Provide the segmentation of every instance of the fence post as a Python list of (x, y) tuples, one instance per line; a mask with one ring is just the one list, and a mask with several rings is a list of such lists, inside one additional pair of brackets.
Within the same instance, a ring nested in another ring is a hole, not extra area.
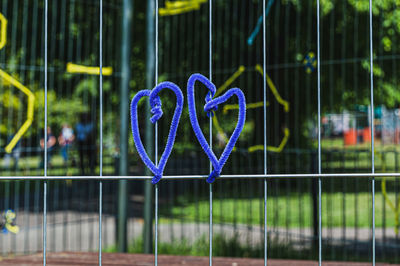
[[(155, 61), (155, 24), (154, 20), (155, 12), (155, 0), (147, 0), (146, 21), (146, 41), (147, 45), (146, 58), (146, 88), (150, 89), (154, 87)], [(152, 253), (153, 233), (153, 214), (152, 210), (153, 196), (153, 187), (150, 180), (145, 182), (144, 213), (144, 224), (143, 233), (144, 253)], [(145, 143), (149, 158), (154, 158), (154, 134), (153, 132), (154, 128), (150, 121), (150, 112), (145, 112), (146, 114), (145, 120), (146, 136)], [(146, 167), (145, 174), (147, 175), (151, 175), (151, 173)], [(147, 110), (151, 109), (148, 101), (147, 100)]]
[[(121, 101), (120, 108), (120, 119), (121, 123), (120, 134), (120, 147), (119, 170), (119, 174), (123, 176), (128, 176), (128, 132), (129, 100), (130, 60), (132, 21), (133, 13), (132, 0), (124, 0), (123, 3), (122, 28), (121, 59), (121, 75), (122, 73), (120, 92)], [(127, 252), (127, 198), (128, 194), (127, 187), (127, 180), (120, 180), (118, 188), (118, 211), (117, 244), (119, 252)]]

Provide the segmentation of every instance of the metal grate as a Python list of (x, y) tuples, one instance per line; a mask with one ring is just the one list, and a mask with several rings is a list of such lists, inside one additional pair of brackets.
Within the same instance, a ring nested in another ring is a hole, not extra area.
[[(375, 266), (375, 177), (399, 177), (400, 173), (375, 173), (374, 160), (374, 126), (371, 126), (371, 173), (322, 173), (321, 156), (321, 75), (320, 64), (317, 64), (317, 78), (318, 128), (318, 174), (309, 173), (299, 174), (268, 174), (267, 149), (267, 77), (263, 74), (263, 116), (264, 120), (263, 131), (263, 174), (243, 174), (223, 175), (219, 177), (221, 183), (228, 179), (244, 179), (249, 180), (260, 179), (264, 181), (264, 262), (266, 266), (268, 261), (267, 246), (267, 220), (268, 180), (287, 178), (291, 179), (308, 178), (318, 179), (318, 254), (319, 266), (322, 262), (322, 205), (321, 201), (322, 183), (323, 178), (353, 177), (358, 178), (371, 178), (372, 191), (372, 262)], [(47, 151), (47, 141), (44, 142), (44, 175), (30, 176), (0, 177), (0, 180), (44, 180), (43, 189), (43, 264), (46, 265), (47, 235), (47, 187), (49, 181), (60, 180), (99, 180), (99, 186), (99, 266), (102, 261), (102, 216), (103, 202), (102, 193), (104, 180), (150, 180), (153, 176), (103, 176), (103, 66), (103, 1), (99, 0), (100, 9), (99, 18), (99, 52), (100, 64), (99, 86), (100, 130), (99, 134), (100, 144), (100, 172), (98, 176), (48, 176)], [(44, 82), (45, 94), (44, 135), (47, 140), (47, 127), (48, 119), (47, 115), (48, 65), (48, 0), (45, 0), (44, 29)], [(371, 118), (374, 114), (374, 108), (373, 59), (372, 0), (369, 0), (369, 16), (370, 76)], [(213, 0), (209, 0), (209, 29), (208, 49), (209, 55), (209, 77), (212, 82), (213, 76)], [(213, 185), (209, 185), (209, 264), (212, 265), (213, 235)], [(159, 7), (158, 0), (154, 0), (155, 35), (155, 69), (154, 84), (158, 83), (158, 49), (159, 25), (158, 21)], [(158, 250), (159, 234), (158, 225), (159, 185), (154, 185), (155, 213), (155, 266), (158, 262)], [(267, 69), (267, 56), (266, 43), (267, 39), (266, 26), (266, 0), (263, 0), (263, 21), (262, 25), (263, 47), (263, 70)], [(167, 175), (162, 178), (166, 181), (171, 180), (182, 180), (205, 179), (208, 175)], [(320, 0), (317, 0), (317, 31), (317, 62), (320, 62)], [(158, 161), (158, 127), (156, 123), (154, 138), (154, 151), (155, 161)], [(213, 137), (212, 132), (213, 122), (211, 117), (209, 123), (209, 135), (210, 147), (213, 143)], [(212, 167), (210, 162), (210, 172)]]

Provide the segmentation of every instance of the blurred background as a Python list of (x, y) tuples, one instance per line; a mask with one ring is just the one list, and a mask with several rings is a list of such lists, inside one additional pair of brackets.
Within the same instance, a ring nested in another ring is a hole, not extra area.
[[(159, 1), (159, 13), (155, 13), (155, 1), (113, 0), (104, 1), (103, 24), (103, 127), (100, 129), (99, 35), (99, 0), (69, 0), (49, 1), (48, 48), (48, 139), (44, 140), (44, 0), (0, 0), (0, 175), (5, 176), (40, 176), (44, 174), (44, 141), (48, 146), (48, 175), (59, 176), (99, 175), (100, 130), (103, 132), (103, 175), (150, 175), (136, 152), (130, 132), (129, 103), (137, 91), (155, 86), (155, 58), (158, 57), (158, 82), (171, 81), (178, 84), (186, 97), (186, 82), (193, 72), (209, 76), (209, 0)], [(244, 91), (248, 105), (246, 125), (224, 169), (222, 174), (264, 174), (263, 131), (266, 122), (268, 150), (267, 169), (270, 174), (316, 173), (318, 168), (317, 143), (317, 52), (316, 1), (267, 0), (266, 69), (263, 68), (262, 0), (213, 0), (212, 51), (212, 79), (220, 93), (231, 87), (239, 87)], [(374, 117), (370, 116), (369, 0), (321, 0), (321, 49), (322, 173), (371, 173), (371, 123), (375, 128), (375, 172), (399, 172), (400, 113), (399, 68), (400, 11), (397, 0), (373, 1)], [(371, 261), (372, 196), (370, 178), (323, 178), (322, 187), (322, 239), (324, 260)], [(317, 181), (311, 178), (297, 179), (274, 179), (268, 181), (268, 254), (269, 258), (317, 259), (318, 233)], [(263, 257), (263, 180), (218, 180), (213, 184), (214, 256)], [(160, 181), (159, 187), (160, 235), (159, 252), (163, 254), (208, 256), (209, 185), (203, 180)], [(103, 247), (106, 252), (152, 253), (153, 185), (142, 181), (103, 181)], [(48, 182), (48, 251), (96, 251), (98, 247), (98, 211), (99, 181), (65, 181)], [(43, 185), (41, 181), (0, 181), (0, 209), (2, 213), (0, 240), (0, 254), (4, 256), (41, 252), (42, 247)], [(398, 178), (376, 178), (376, 245), (378, 261), (400, 263), (400, 206)], [(209, 162), (195, 138), (189, 121), (186, 98), (174, 148), (165, 170), (165, 175), (187, 175), (208, 174)], [(220, 155), (236, 123), (238, 102), (231, 100), (218, 110), (213, 120), (214, 151)], [(158, 150), (163, 150), (175, 106), (175, 96), (169, 92), (162, 92), (164, 117), (159, 121)], [(139, 110), (141, 135), (150, 156), (154, 156), (154, 126), (149, 122), (150, 108), (141, 100)], [(204, 134), (208, 134), (208, 119), (202, 110), (207, 90), (197, 84), (196, 91), (197, 112)], [(267, 121), (263, 115), (263, 74), (267, 77)], [(159, 18), (158, 35), (158, 54), (155, 53), (155, 14)]]

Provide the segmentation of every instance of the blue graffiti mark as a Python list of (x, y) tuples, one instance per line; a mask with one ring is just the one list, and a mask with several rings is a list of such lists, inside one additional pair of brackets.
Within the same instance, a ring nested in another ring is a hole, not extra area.
[[(257, 23), (257, 24), (247, 41), (248, 45), (251, 46), (254, 42), (254, 41), (260, 30), (262, 26), (263, 20), (263, 15), (261, 15), (258, 20)], [(269, 0), (265, 11), (265, 16), (267, 17), (270, 11), (271, 7), (275, 1), (276, 0)]]

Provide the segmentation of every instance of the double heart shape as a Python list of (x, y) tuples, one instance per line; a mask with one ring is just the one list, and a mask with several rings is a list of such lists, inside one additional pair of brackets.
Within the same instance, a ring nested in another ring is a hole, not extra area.
[[(245, 97), (242, 91), (238, 88), (233, 88), (229, 90), (223, 95), (213, 99), (216, 92), (216, 88), (214, 84), (204, 76), (200, 74), (192, 74), (188, 81), (187, 87), (189, 114), (191, 124), (198, 141), (210, 160), (213, 166), (213, 170), (207, 179), (207, 183), (212, 183), (220, 174), (244, 126), (246, 114), (246, 106)], [(162, 177), (165, 166), (172, 149), (176, 137), (176, 133), (183, 107), (183, 95), (179, 87), (173, 83), (169, 82), (162, 82), (152, 90), (143, 90), (138, 92), (132, 100), (131, 107), (131, 117), (132, 133), (136, 148), (143, 161), (149, 169), (153, 172), (154, 176), (151, 183), (156, 184)], [(206, 97), (206, 103), (203, 110), (209, 115), (213, 116), (213, 111), (217, 110), (219, 104), (226, 102), (230, 98), (236, 94), (239, 104), (239, 113), (237, 125), (228, 142), (220, 158), (218, 159), (209, 145), (201, 129), (197, 117), (195, 104), (194, 87), (197, 80), (202, 83), (210, 90)], [(149, 97), (150, 104), (152, 113), (151, 122), (154, 123), (160, 119), (162, 115), (161, 102), (158, 93), (165, 88), (168, 88), (174, 92), (176, 96), (177, 102), (165, 149), (157, 166), (151, 161), (146, 152), (141, 141), (138, 124), (137, 111), (137, 106), (140, 99), (145, 96)]]

